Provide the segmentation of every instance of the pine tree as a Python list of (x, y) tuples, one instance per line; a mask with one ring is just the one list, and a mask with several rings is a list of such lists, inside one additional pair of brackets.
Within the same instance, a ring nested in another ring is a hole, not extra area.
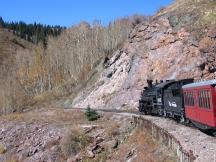
[(6, 28), (14, 34), (28, 41), (30, 41), (36, 44), (40, 42), (44, 45), (45, 49), (47, 45), (47, 40), (48, 36), (52, 36), (56, 37), (61, 34), (62, 31), (66, 29), (65, 27), (58, 26), (54, 26), (38, 24), (36, 22), (33, 24), (26, 24), (26, 23), (21, 21), (19, 22), (11, 22), (9, 23), (4, 21), (2, 17), (0, 17), (0, 27), (5, 28)]
[(3, 28), (4, 28), (5, 24), (3, 19), (4, 18), (0, 17), (0, 27)]
[(86, 110), (85, 115), (89, 121), (94, 121), (98, 119), (100, 117), (96, 111), (91, 109), (89, 105), (88, 105)]

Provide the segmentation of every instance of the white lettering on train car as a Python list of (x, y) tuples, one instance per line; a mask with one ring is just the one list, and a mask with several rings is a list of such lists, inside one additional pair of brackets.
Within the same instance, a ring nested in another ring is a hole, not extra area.
[(177, 106), (176, 102), (172, 102), (168, 101), (170, 107), (177, 107)]

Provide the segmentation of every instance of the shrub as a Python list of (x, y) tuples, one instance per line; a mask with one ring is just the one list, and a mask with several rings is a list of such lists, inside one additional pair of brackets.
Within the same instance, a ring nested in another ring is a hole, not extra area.
[(99, 115), (96, 111), (91, 109), (89, 105), (88, 105), (87, 109), (85, 113), (86, 119), (87, 117), (88, 121), (93, 121), (97, 120), (100, 116)]
[(132, 26), (134, 27), (144, 21), (147, 20), (147, 17), (146, 17), (142, 15), (134, 14), (136, 15), (131, 16), (130, 19)]
[(160, 6), (156, 12), (158, 14), (162, 12), (167, 8), (163, 6), (161, 6), (161, 8)]

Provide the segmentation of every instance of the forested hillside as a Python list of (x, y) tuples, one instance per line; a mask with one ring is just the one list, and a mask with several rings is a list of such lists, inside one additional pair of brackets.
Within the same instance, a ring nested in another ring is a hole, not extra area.
[(61, 34), (62, 31), (66, 29), (65, 27), (62, 27), (58, 25), (54, 26), (39, 24), (41, 23), (28, 24), (22, 21), (16, 22), (8, 22), (4, 21), (2, 17), (0, 17), (0, 28), (4, 28), (11, 32), (15, 35), (33, 43), (36, 44), (40, 42), (42, 42), (45, 48), (46, 47), (48, 36), (52, 36), (56, 37)]
[[(0, 81), (1, 88), (0, 101), (1, 114), (2, 113), (6, 114), (15, 111), (20, 111), (27, 106), (38, 104), (55, 99), (59, 99), (60, 97), (76, 93), (86, 84), (89, 79), (96, 77), (103, 68), (103, 62), (109, 58), (115, 50), (119, 49), (127, 39), (129, 34), (135, 25), (145, 20), (144, 17), (135, 15), (131, 17), (116, 20), (107, 26), (103, 26), (100, 21), (90, 24), (83, 22), (68, 29), (62, 31), (60, 35), (55, 37), (51, 36), (47, 37), (46, 49), (43, 44), (34, 45), (15, 36), (5, 28), (2, 29), (0, 34), (8, 36), (2, 37), (3, 46), (0, 50), (0, 53), (4, 53), (4, 57), (1, 59), (5, 62), (0, 65), (0, 75), (3, 76)], [(4, 51), (4, 49), (10, 49), (14, 49), (13, 56), (9, 60), (5, 58), (11, 55), (11, 51)]]

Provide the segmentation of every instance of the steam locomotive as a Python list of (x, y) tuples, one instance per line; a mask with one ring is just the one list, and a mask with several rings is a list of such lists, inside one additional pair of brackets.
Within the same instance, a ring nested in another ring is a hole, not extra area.
[(165, 82), (161, 81), (154, 84), (152, 80), (147, 80), (148, 87), (144, 87), (143, 93), (142, 91), (141, 96), (139, 103), (139, 111), (142, 113), (152, 115), (167, 117), (172, 118), (179, 121), (183, 123), (191, 123), (205, 133), (212, 134), (216, 132), (216, 79), (207, 81), (199, 82), (194, 83), (194, 79), (184, 79), (182, 80), (166, 80)]

